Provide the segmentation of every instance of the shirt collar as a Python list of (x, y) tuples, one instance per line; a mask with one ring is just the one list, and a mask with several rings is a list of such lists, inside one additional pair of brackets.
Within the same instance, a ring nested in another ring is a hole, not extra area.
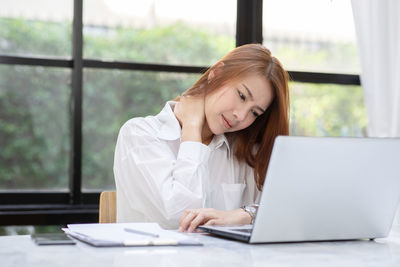
[(173, 111), (174, 108), (176, 103), (175, 101), (168, 101), (160, 113), (156, 116), (159, 120), (161, 124), (161, 126), (157, 135), (157, 137), (158, 137), (165, 140), (173, 140), (180, 139), (181, 135), (181, 128), (179, 122), (176, 117)]
[[(161, 125), (160, 129), (156, 137), (166, 140), (176, 140), (181, 138), (181, 127), (173, 111), (176, 103), (175, 101), (168, 101), (160, 113), (156, 117), (160, 120)], [(209, 146), (213, 149), (216, 149), (220, 147), (224, 144), (226, 145), (228, 153), (228, 157), (230, 157), (230, 146), (228, 141), (225, 135), (222, 134), (214, 136)]]
[(213, 139), (209, 145), (212, 150), (217, 149), (223, 145), (225, 144), (227, 148), (228, 157), (229, 159), (231, 154), (230, 151), (230, 146), (228, 141), (225, 135), (223, 134), (219, 135), (217, 135), (213, 137)]

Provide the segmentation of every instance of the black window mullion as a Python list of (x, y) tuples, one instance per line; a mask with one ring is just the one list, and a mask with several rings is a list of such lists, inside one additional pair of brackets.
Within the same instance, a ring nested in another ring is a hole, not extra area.
[(70, 204), (80, 204), (82, 195), (81, 187), (82, 181), (82, 172), (81, 174), (82, 166), (82, 73), (83, 61), (82, 57), (83, 43), (83, 38), (82, 33), (83, 23), (82, 18), (83, 4), (83, 0), (74, 0), (73, 29), (73, 67), (72, 71), (71, 114), (71, 146), (70, 169)]
[(238, 46), (250, 43), (262, 43), (262, 0), (237, 0), (237, 11), (236, 34), (236, 46)]
[(71, 68), (72, 66), (72, 61), (68, 59), (46, 58), (31, 57), (21, 56), (17, 56), (1, 55), (0, 53), (0, 64), (15, 65), (35, 66), (54, 67), (62, 67)]

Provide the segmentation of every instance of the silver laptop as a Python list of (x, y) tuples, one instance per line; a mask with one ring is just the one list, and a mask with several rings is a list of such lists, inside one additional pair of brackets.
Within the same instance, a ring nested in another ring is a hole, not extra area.
[(369, 239), (385, 237), (389, 234), (400, 198), (400, 138), (343, 138), (278, 136), (275, 141), (263, 190), (258, 211), (253, 225), (231, 226), (200, 226), (199, 229), (218, 235), (251, 243), (286, 242), (336, 240)]

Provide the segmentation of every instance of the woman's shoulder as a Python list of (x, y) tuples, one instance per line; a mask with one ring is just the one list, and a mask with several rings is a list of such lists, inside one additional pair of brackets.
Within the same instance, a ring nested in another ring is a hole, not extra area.
[(168, 102), (158, 115), (154, 115), (143, 117), (136, 117), (129, 120), (124, 123), (120, 130), (120, 134), (128, 135), (143, 136), (150, 136), (154, 137), (166, 135), (171, 135), (171, 131), (174, 135), (179, 134), (180, 130), (179, 122), (177, 120)]
[(157, 119), (156, 116), (148, 116), (146, 117), (138, 117), (132, 118), (125, 122), (120, 129), (120, 134), (127, 135), (147, 135), (153, 136), (157, 135), (158, 131), (160, 127), (160, 123)]

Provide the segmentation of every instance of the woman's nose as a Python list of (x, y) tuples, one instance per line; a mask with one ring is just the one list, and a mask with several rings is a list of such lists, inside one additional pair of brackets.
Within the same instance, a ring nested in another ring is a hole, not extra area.
[(240, 122), (244, 120), (245, 119), (247, 115), (247, 110), (246, 112), (243, 108), (243, 110), (235, 110), (234, 113), (235, 119)]

